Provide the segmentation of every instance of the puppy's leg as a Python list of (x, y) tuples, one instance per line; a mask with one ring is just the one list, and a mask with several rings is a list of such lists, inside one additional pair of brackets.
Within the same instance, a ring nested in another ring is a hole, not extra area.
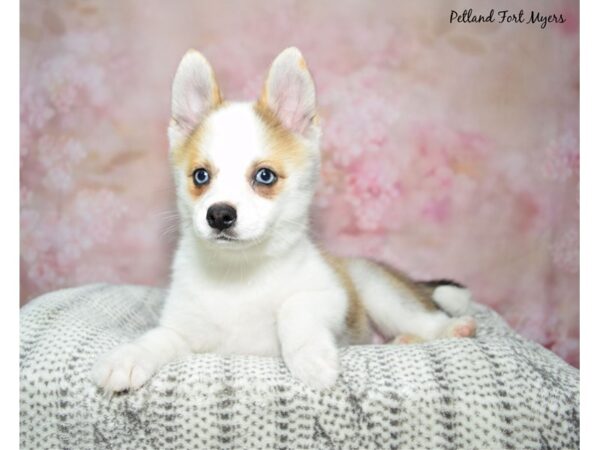
[(179, 334), (168, 328), (158, 327), (150, 330), (134, 341), (130, 343), (123, 344), (107, 354), (100, 357), (92, 369), (92, 377), (94, 382), (108, 392), (116, 392), (131, 389), (136, 389), (143, 385), (158, 369), (172, 360), (190, 352), (189, 345)]
[(321, 389), (331, 387), (335, 382), (339, 373), (338, 352), (335, 335), (339, 333), (343, 324), (345, 311), (345, 297), (337, 291), (329, 291), (325, 293), (308, 293), (296, 294), (286, 301), (278, 311), (277, 324), (283, 358), (292, 375), (314, 388)]
[[(466, 289), (443, 280), (439, 282), (423, 283), (415, 282), (405, 275), (388, 267), (365, 260), (351, 260), (348, 266), (371, 319), (382, 334), (389, 338), (396, 338), (397, 343), (410, 343), (448, 337), (467, 337), (475, 335), (476, 325), (475, 320), (466, 314), (470, 303), (470, 295)], [(459, 317), (451, 317), (439, 307), (447, 306), (450, 313), (459, 314)]]

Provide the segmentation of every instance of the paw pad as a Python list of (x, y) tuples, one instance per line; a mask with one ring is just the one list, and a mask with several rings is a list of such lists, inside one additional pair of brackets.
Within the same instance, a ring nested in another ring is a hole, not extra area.
[(469, 316), (459, 318), (450, 328), (449, 331), (449, 335), (452, 337), (471, 337), (475, 335), (476, 331), (476, 323), (474, 319)]

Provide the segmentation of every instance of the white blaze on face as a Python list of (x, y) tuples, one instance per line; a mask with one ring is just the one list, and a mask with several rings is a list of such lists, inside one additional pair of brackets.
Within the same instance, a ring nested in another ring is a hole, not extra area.
[(206, 220), (207, 211), (210, 206), (220, 203), (225, 203), (235, 207), (237, 214), (237, 221), (232, 230), (239, 239), (257, 239), (263, 234), (268, 224), (269, 214), (275, 201), (257, 195), (252, 185), (256, 163), (268, 160), (267, 145), (264, 127), (249, 103), (232, 103), (221, 108), (210, 115), (203, 125), (204, 129), (201, 143), (203, 156), (209, 160), (215, 171), (207, 191), (194, 205), (194, 224), (198, 233), (207, 238), (213, 234), (214, 230), (210, 228)]

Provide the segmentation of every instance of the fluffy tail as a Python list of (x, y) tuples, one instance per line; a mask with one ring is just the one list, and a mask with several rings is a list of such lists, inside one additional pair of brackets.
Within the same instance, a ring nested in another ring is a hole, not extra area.
[(466, 314), (469, 309), (472, 302), (472, 297), (470, 291), (464, 286), (451, 280), (442, 279), (416, 283), (430, 293), (432, 299), (439, 307), (453, 316), (461, 316)]

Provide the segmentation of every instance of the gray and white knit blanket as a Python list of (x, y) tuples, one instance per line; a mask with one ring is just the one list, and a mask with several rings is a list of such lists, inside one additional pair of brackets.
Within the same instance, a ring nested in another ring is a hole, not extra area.
[(90, 368), (98, 355), (141, 334), (157, 322), (165, 291), (143, 286), (92, 285), (49, 293), (30, 302), (21, 310), (20, 377), (20, 424), (21, 448), (32, 449), (346, 449), (572, 449), (579, 448), (579, 372), (549, 351), (513, 332), (496, 313), (478, 304), (472, 307), (480, 327), (476, 339), (453, 339), (403, 346), (381, 345), (354, 346), (343, 349), (341, 356), (342, 374), (334, 388), (320, 393), (293, 379), (279, 358), (198, 354), (165, 366), (141, 390), (108, 397), (90, 381)]

